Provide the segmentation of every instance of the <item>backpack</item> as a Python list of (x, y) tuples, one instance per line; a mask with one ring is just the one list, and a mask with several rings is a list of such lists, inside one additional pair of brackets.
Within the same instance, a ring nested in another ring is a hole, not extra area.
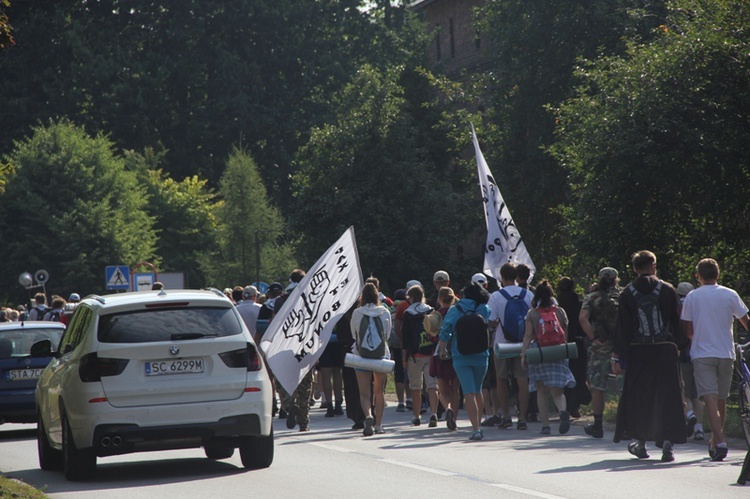
[(650, 337), (652, 338), (665, 335), (667, 329), (662, 319), (658, 304), (658, 299), (663, 281), (660, 280), (650, 294), (643, 294), (637, 291), (631, 282), (628, 286), (636, 302), (637, 306), (639, 326), (639, 335), (643, 337)]
[(266, 331), (270, 325), (271, 320), (273, 316), (273, 308), (275, 304), (275, 300), (271, 300), (270, 306), (268, 302), (264, 303), (262, 307), (256, 320), (256, 334), (260, 339)]
[(490, 347), (490, 341), (489, 328), (486, 319), (481, 315), (477, 313), (477, 308), (468, 312), (462, 309), (460, 305), (456, 304), (457, 310), (462, 314), (455, 323), (455, 334), (457, 351), (462, 355), (466, 355), (485, 352)]
[(402, 348), (410, 355), (420, 354), (429, 355), (433, 355), (436, 342), (426, 333), (424, 326), (424, 319), (427, 314), (433, 310), (430, 306), (428, 310), (415, 314), (405, 311), (402, 318)]
[(596, 298), (593, 299), (593, 303), (591, 320), (595, 335), (595, 337), (601, 341), (612, 341), (617, 328), (619, 305), (620, 288), (614, 287), (606, 292), (598, 292)]
[(49, 308), (35, 307), (31, 310), (36, 310), (37, 314), (36, 315), (36, 321), (40, 321), (44, 320), (45, 315), (52, 309)]
[(357, 349), (361, 357), (371, 359), (381, 359), (385, 357), (386, 353), (386, 342), (382, 320), (378, 317), (373, 317), (363, 314), (357, 334)]
[(62, 311), (58, 309), (53, 309), (48, 312), (48, 314), (49, 318), (45, 318), (47, 317), (46, 315), (44, 320), (48, 321), (59, 322), (61, 321), (61, 319)]
[(565, 332), (559, 320), (557, 313), (558, 306), (554, 306), (536, 309), (540, 315), (535, 333), (538, 346), (542, 347), (562, 344), (566, 343), (566, 339)]
[(529, 307), (525, 300), (526, 290), (522, 289), (519, 295), (512, 297), (504, 288), (498, 291), (507, 301), (503, 320), (501, 323), (503, 333), (506, 340), (513, 343), (522, 342), (525, 332), (525, 327), (524, 323), (526, 315), (529, 310)]

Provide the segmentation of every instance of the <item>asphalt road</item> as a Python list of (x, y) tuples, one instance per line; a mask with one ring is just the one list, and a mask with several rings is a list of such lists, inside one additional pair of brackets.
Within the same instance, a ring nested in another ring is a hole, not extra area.
[(321, 409), (312, 410), (311, 431), (306, 433), (286, 429), (284, 421), (275, 420), (276, 458), (270, 469), (247, 471), (242, 468), (238, 454), (224, 461), (208, 461), (200, 449), (136, 454), (100, 459), (95, 480), (81, 483), (66, 482), (61, 473), (40, 471), (37, 461), (34, 425), (0, 425), (0, 469), (8, 476), (36, 486), (54, 498), (140, 498), (233, 497), (280, 498), (296, 496), (329, 498), (344, 497), (377, 498), (392, 497), (507, 497), (576, 498), (580, 497), (629, 498), (750, 497), (750, 486), (735, 485), (745, 452), (735, 441), (726, 462), (709, 462), (706, 443), (693, 442), (675, 447), (676, 462), (661, 463), (659, 450), (650, 445), (651, 460), (637, 460), (628, 454), (624, 443), (612, 444), (610, 431), (599, 441), (584, 434), (581, 424), (575, 424), (567, 435), (558, 435), (554, 423), (552, 436), (539, 436), (540, 423), (530, 423), (527, 430), (489, 428), (482, 442), (469, 442), (467, 424), (459, 415), (459, 431), (449, 432), (442, 421), (437, 428), (429, 428), (425, 422), (419, 427), (410, 426), (410, 413), (396, 413), (394, 403), (386, 409), (386, 434), (366, 438), (350, 429), (351, 422), (343, 417), (325, 418)]

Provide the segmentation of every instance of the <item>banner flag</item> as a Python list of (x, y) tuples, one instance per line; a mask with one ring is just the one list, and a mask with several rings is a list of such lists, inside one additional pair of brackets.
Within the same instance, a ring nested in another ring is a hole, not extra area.
[(260, 345), (274, 376), (288, 393), (292, 394), (300, 382), (321, 356), (335, 325), (357, 300), (364, 284), (360, 267), (353, 225), (316, 262), (286, 300), (266, 331)]
[(484, 205), (485, 218), (487, 229), (487, 237), (483, 269), (484, 273), (492, 276), (500, 282), (500, 267), (507, 262), (518, 264), (525, 263), (530, 267), (532, 278), (536, 269), (501, 194), (498, 186), (488, 167), (485, 159), (480, 149), (473, 124), (471, 124), (472, 135), (478, 169), (478, 178)]

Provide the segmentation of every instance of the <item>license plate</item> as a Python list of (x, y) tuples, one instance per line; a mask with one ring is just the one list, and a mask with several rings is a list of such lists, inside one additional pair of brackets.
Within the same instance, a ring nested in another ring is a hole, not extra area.
[(37, 369), (30, 369), (14, 370), (10, 370), (8, 379), (11, 381), (32, 380), (39, 378), (44, 368), (39, 368)]
[(189, 359), (168, 360), (149, 362), (145, 362), (145, 376), (151, 376), (182, 374), (204, 373), (204, 360), (199, 358)]

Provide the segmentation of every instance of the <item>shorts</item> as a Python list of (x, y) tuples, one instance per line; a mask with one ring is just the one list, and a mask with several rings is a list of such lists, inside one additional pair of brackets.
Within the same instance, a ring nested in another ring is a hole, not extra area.
[(437, 381), (435, 377), (430, 376), (429, 369), (431, 356), (420, 357), (416, 356), (409, 356), (407, 363), (407, 370), (409, 378), (409, 386), (411, 390), (421, 390), (425, 388), (428, 390), (437, 388)]
[[(405, 383), (406, 375), (403, 363), (396, 361), (394, 371), (394, 378), (395, 383)], [(402, 357), (401, 348), (391, 348), (391, 355), (392, 359), (401, 359)]]
[(682, 373), (684, 394), (686, 399), (690, 400), (698, 398), (697, 391), (694, 374), (694, 370), (692, 362), (680, 362), (680, 368)]
[(454, 368), (462, 390), (464, 394), (477, 394), (481, 392), (483, 382), (487, 369), (487, 364), (484, 362), (478, 362), (467, 359), (462, 359), (458, 362), (454, 363)]
[(457, 377), (454, 368), (452, 359), (441, 359), (436, 356), (431, 356), (429, 374), (439, 380), (450, 382)]
[(488, 358), (488, 364), (485, 376), (482, 385), (482, 389), (493, 390), (497, 388), (497, 380), (495, 366), (494, 357), (490, 357), (492, 358)]
[(701, 398), (706, 395), (711, 394), (716, 394), (720, 400), (728, 399), (734, 366), (734, 360), (726, 358), (705, 357), (705, 358), (692, 359), (694, 374), (698, 397)]
[(612, 371), (611, 370), (612, 345), (609, 343), (602, 345), (591, 344), (588, 349), (588, 357), (587, 374), (590, 389), (594, 389), (602, 391), (606, 391), (609, 385), (609, 375)]
[(521, 378), (528, 379), (528, 371), (521, 365), (521, 356), (509, 358), (501, 359), (494, 358), (497, 378), (502, 379), (510, 379), (511, 375), (515, 378)]

